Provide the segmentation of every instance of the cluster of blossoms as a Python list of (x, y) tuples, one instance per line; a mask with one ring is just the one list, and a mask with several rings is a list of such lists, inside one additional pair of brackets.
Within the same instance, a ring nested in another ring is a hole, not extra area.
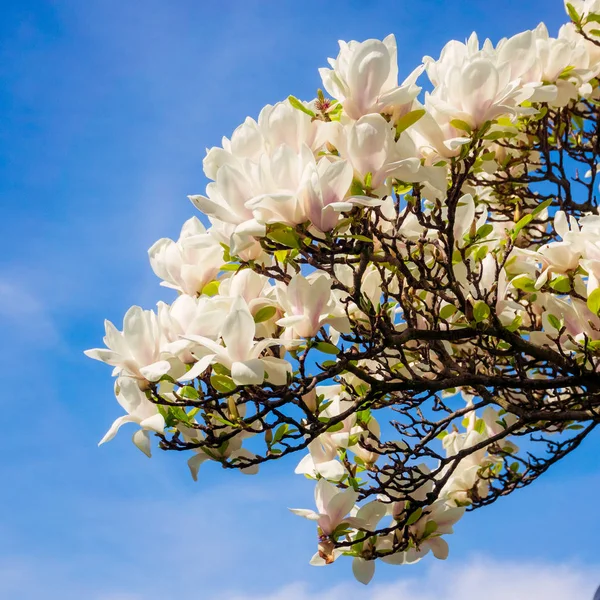
[[(178, 240), (160, 239), (148, 252), (153, 271), (178, 297), (170, 304), (160, 302), (155, 312), (134, 306), (124, 316), (122, 332), (106, 321), (105, 348), (85, 353), (114, 367), (116, 397), (126, 414), (116, 420), (101, 442), (111, 440), (124, 423), (138, 424), (132, 442), (149, 457), (154, 436), (162, 449), (186, 450), (193, 479), (207, 460), (254, 475), (262, 463), (302, 451), (296, 472), (315, 482), (316, 510), (292, 509), (295, 514), (316, 522), (318, 542), (311, 564), (327, 565), (341, 556), (352, 556), (354, 576), (365, 584), (373, 577), (376, 561), (410, 565), (430, 553), (444, 560), (453, 526), (465, 513), (527, 484), (576, 447), (600, 420), (600, 221), (596, 200), (600, 121), (600, 1), (574, 1), (566, 6), (571, 20), (552, 38), (543, 24), (497, 44), (471, 36), (466, 43), (453, 41), (399, 82), (396, 39), (340, 42), (340, 53), (320, 73), (324, 90), (308, 103), (291, 97), (248, 119), (205, 156), (206, 194), (189, 197), (210, 223), (208, 230), (196, 216), (185, 222)], [(421, 96), (419, 78), (428, 76), (432, 91)], [(540, 456), (531, 451), (536, 440), (546, 448)], [(527, 452), (520, 453), (518, 438), (526, 438)]]

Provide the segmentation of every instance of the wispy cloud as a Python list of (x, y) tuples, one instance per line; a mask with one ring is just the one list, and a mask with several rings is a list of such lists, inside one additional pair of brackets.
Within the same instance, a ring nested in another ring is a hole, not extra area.
[[(458, 568), (436, 565), (430, 568), (425, 577), (416, 579), (409, 576), (390, 583), (373, 585), (360, 591), (363, 600), (387, 600), (394, 598), (405, 600), (488, 600), (558, 600), (591, 599), (600, 579), (599, 571), (571, 564), (556, 565), (533, 562), (519, 564), (488, 559), (476, 559)], [(230, 593), (221, 595), (218, 600), (315, 600), (346, 600), (357, 595), (357, 585), (345, 584), (327, 589), (315, 589), (303, 583), (294, 583), (275, 591), (264, 594), (250, 595), (242, 593)]]

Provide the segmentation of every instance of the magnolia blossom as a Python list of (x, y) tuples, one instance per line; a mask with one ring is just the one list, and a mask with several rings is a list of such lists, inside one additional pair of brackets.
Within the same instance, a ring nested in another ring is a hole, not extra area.
[(196, 343), (203, 351), (203, 355), (186, 375), (186, 379), (192, 379), (203, 373), (210, 364), (218, 363), (230, 370), (232, 381), (238, 385), (257, 385), (266, 380), (275, 385), (284, 385), (287, 381), (287, 374), (291, 372), (291, 366), (286, 360), (270, 356), (261, 355), (268, 348), (282, 343), (276, 339), (266, 339), (255, 342), (256, 325), (246, 302), (241, 298), (237, 298), (223, 324), (221, 331), (221, 336), (224, 346), (206, 337), (195, 335), (189, 335), (185, 338)]
[(159, 239), (148, 251), (151, 265), (154, 271), (163, 281), (161, 285), (192, 295), (199, 294), (205, 285), (214, 279), (218, 273), (223, 263), (223, 251), (216, 239), (206, 232), (205, 228), (196, 217), (192, 217), (183, 226), (179, 240), (175, 242), (167, 238)]
[(325, 479), (319, 479), (315, 488), (315, 502), (318, 512), (307, 509), (289, 509), (295, 514), (316, 522), (323, 535), (329, 536), (343, 523), (350, 525), (357, 522), (355, 518), (347, 515), (354, 506), (358, 497), (358, 493), (351, 489), (340, 490)]
[(145, 381), (156, 381), (171, 370), (171, 363), (163, 358), (161, 351), (161, 334), (156, 314), (151, 311), (142, 309), (138, 306), (132, 306), (124, 316), (122, 332), (118, 331), (110, 321), (106, 320), (105, 325), (106, 334), (103, 340), (108, 349), (93, 349), (84, 351), (87, 356), (106, 363), (115, 367), (114, 375), (122, 374), (141, 380), (141, 385)]
[(148, 400), (134, 379), (129, 377), (120, 377), (115, 383), (115, 394), (118, 402), (126, 411), (127, 415), (117, 418), (99, 443), (100, 445), (113, 439), (122, 425), (129, 423), (136, 423), (140, 428), (133, 435), (133, 443), (147, 456), (151, 457), (150, 440), (150, 431), (162, 433), (165, 426), (164, 418), (159, 412), (156, 405)]
[(345, 113), (353, 120), (370, 113), (379, 113), (410, 104), (418, 94), (421, 88), (415, 85), (416, 80), (422, 69), (418, 68), (399, 87), (398, 82), (397, 49), (395, 36), (391, 34), (382, 41), (371, 39), (361, 43), (354, 41), (348, 43), (340, 41), (340, 52), (336, 59), (328, 59), (332, 69), (324, 68), (319, 70), (326, 90), (343, 105)]
[(277, 291), (278, 300), (286, 315), (277, 321), (278, 325), (288, 328), (295, 335), (301, 337), (313, 337), (325, 323), (331, 323), (339, 329), (340, 324), (344, 325), (345, 320), (337, 306), (331, 290), (331, 280), (323, 273), (314, 273), (306, 277), (297, 273), (286, 286), (278, 286)]

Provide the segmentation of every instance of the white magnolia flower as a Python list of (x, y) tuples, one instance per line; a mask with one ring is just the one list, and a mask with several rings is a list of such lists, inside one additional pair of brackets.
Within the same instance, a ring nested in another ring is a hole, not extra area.
[(159, 413), (156, 404), (152, 403), (140, 389), (136, 380), (128, 377), (121, 377), (115, 383), (115, 392), (117, 400), (127, 413), (127, 415), (117, 418), (99, 443), (100, 445), (113, 439), (122, 425), (129, 423), (136, 423), (141, 427), (133, 435), (132, 441), (143, 453), (150, 457), (151, 453), (149, 432), (163, 433), (165, 425), (164, 417)]
[(350, 488), (344, 490), (340, 490), (334, 485), (324, 479), (320, 479), (315, 486), (315, 503), (317, 508), (317, 512), (307, 509), (290, 509), (293, 513), (313, 521), (316, 521), (323, 535), (327, 536), (331, 535), (340, 524), (344, 523), (353, 524), (357, 523), (356, 519), (348, 515), (354, 506), (359, 494)]
[(336, 304), (331, 288), (331, 280), (328, 275), (323, 272), (314, 272), (306, 277), (300, 273), (294, 275), (288, 285), (278, 285), (277, 294), (279, 304), (285, 313), (285, 317), (278, 320), (276, 324), (287, 328), (299, 337), (313, 337), (324, 324), (330, 323), (339, 330), (344, 326), (344, 318)]
[(178, 242), (166, 238), (160, 239), (150, 248), (148, 252), (152, 269), (163, 281), (161, 285), (175, 289), (185, 294), (194, 295), (200, 293), (206, 284), (212, 281), (217, 275), (224, 262), (222, 248), (216, 239), (207, 233), (205, 228), (197, 218), (193, 217), (184, 223)]
[(106, 334), (103, 340), (108, 349), (93, 349), (84, 351), (87, 356), (106, 363), (115, 367), (113, 374), (117, 375), (122, 374), (139, 379), (153, 382), (158, 380), (171, 370), (171, 364), (161, 356), (161, 333), (155, 312), (142, 309), (138, 306), (132, 306), (125, 315), (123, 322), (123, 331), (118, 331), (110, 321), (106, 320), (105, 325)]
[(280, 340), (270, 339), (265, 339), (255, 342), (256, 325), (247, 305), (243, 298), (237, 298), (233, 303), (231, 310), (224, 322), (221, 331), (221, 338), (225, 346), (205, 337), (195, 335), (185, 336), (189, 340), (195, 342), (205, 353), (186, 375), (186, 379), (192, 379), (202, 374), (210, 364), (217, 363), (222, 365), (230, 370), (233, 381), (238, 385), (257, 385), (267, 381), (275, 385), (286, 385), (288, 373), (291, 373), (291, 365), (285, 360), (269, 356), (261, 356), (266, 349), (272, 346), (281, 344)]
[(421, 88), (415, 85), (416, 80), (422, 69), (418, 69), (410, 75), (402, 85), (398, 85), (397, 47), (395, 37), (391, 34), (382, 41), (371, 39), (361, 43), (355, 41), (347, 42), (339, 41), (340, 51), (336, 59), (328, 59), (332, 69), (325, 68), (319, 69), (326, 91), (342, 104), (345, 112), (353, 120), (370, 113), (390, 112), (395, 108), (410, 104), (418, 94)]

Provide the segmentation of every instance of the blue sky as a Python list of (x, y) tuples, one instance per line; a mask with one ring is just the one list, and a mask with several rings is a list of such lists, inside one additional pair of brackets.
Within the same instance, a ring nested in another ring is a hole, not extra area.
[[(83, 356), (82, 350), (100, 345), (105, 316), (118, 324), (130, 304), (148, 307), (169, 297), (149, 268), (145, 251), (159, 237), (176, 236), (183, 221), (196, 213), (186, 194), (203, 192), (206, 182), (201, 167), (205, 148), (216, 144), (246, 117), (290, 94), (311, 99), (320, 82), (317, 69), (337, 53), (337, 41), (397, 34), (401, 74), (408, 74), (426, 53), (436, 57), (446, 40), (465, 38), (474, 30), (495, 40), (545, 21), (554, 33), (564, 20), (561, 1), (545, 0), (463, 1), (352, 0), (344, 2), (223, 0), (219, 1), (0, 0), (0, 209), (0, 356), (5, 376), (1, 401), (6, 422), (0, 439), (2, 492), (0, 496), (0, 600), (149, 600), (178, 598), (230, 600), (344, 598), (358, 590), (346, 561), (321, 570), (306, 564), (315, 549), (311, 524), (288, 513), (288, 506), (312, 507), (312, 485), (292, 473), (296, 460), (272, 464), (254, 479), (209, 465), (196, 485), (190, 478), (183, 456), (157, 452), (151, 461), (136, 450), (126, 429), (100, 450), (96, 445), (120, 410), (112, 395), (110, 369)], [(410, 600), (475, 598), (490, 572), (515, 583), (511, 598), (587, 598), (600, 578), (597, 550), (600, 531), (596, 499), (600, 491), (597, 435), (535, 486), (462, 520), (451, 540), (451, 556), (444, 566), (428, 561), (406, 568), (381, 566), (365, 598), (401, 597)], [(485, 598), (507, 597), (507, 588), (499, 584)]]

